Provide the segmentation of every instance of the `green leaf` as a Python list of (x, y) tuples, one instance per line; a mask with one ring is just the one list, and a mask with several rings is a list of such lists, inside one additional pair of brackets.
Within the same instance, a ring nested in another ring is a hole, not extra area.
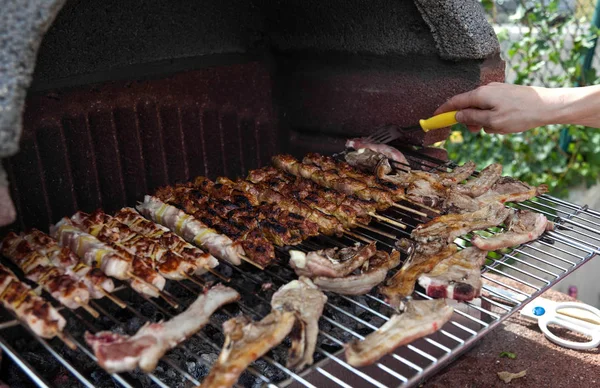
[(516, 354), (511, 352), (501, 352), (499, 356), (501, 358), (506, 357), (512, 359), (516, 359)]

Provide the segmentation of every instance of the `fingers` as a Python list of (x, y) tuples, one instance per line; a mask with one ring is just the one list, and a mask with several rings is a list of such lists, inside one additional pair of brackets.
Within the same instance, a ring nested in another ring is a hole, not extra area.
[(486, 101), (486, 94), (481, 87), (462, 94), (457, 95), (453, 97), (439, 107), (434, 113), (435, 115), (455, 110), (461, 110), (471, 108), (488, 109), (492, 107), (490, 103)]
[(491, 127), (491, 118), (492, 112), (488, 110), (476, 109), (464, 109), (457, 112), (456, 117), (457, 121), (464, 124), (468, 126), (477, 126), (478, 128), (485, 127)]

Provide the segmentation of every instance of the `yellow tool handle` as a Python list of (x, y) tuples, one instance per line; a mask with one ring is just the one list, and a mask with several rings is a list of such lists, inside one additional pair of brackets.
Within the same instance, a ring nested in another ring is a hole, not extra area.
[(457, 111), (451, 111), (434, 116), (428, 119), (420, 119), (420, 125), (424, 132), (428, 132), (428, 131), (442, 128), (447, 127), (453, 125), (457, 123), (455, 116), (456, 116)]

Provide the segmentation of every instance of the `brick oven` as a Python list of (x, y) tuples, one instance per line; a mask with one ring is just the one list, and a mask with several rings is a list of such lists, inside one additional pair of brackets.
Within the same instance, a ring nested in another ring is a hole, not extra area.
[[(173, 1), (78, 1), (54, 2), (55, 7), (31, 6), (11, 10), (14, 20), (30, 24), (30, 29), (9, 29), (16, 54), (4, 60), (25, 61), (14, 71), (23, 81), (11, 88), (3, 103), (12, 109), (1, 122), (13, 133), (10, 142), (16, 142), (22, 107), (22, 133), (18, 148), (5, 148), (4, 163), (19, 219), (11, 228), (37, 227), (43, 228), (78, 209), (88, 211), (101, 207), (109, 211), (134, 202), (161, 185), (187, 180), (201, 174), (213, 178), (219, 175), (237, 176), (266, 163), (275, 152), (290, 152), (298, 156), (310, 150), (331, 153), (341, 150), (346, 137), (367, 134), (384, 124), (411, 125), (428, 116), (447, 98), (491, 81), (503, 81), (504, 69), (495, 35), (477, 1), (442, 0), (326, 1)], [(397, 143), (428, 146), (447, 137), (448, 130), (409, 133)], [(55, 13), (56, 17), (46, 34), (42, 34)], [(31, 52), (22, 49), (27, 42)], [(39, 43), (39, 53), (32, 50)]]
[[(0, 16), (0, 156), (5, 174), (0, 173), (0, 189), (8, 185), (17, 213), (16, 222), (0, 229), (0, 235), (35, 228), (47, 232), (50, 225), (80, 210), (89, 213), (101, 207), (107, 214), (135, 204), (160, 187), (188, 181), (198, 176), (235, 178), (270, 163), (273, 155), (287, 152), (299, 158), (311, 151), (330, 155), (342, 151), (347, 138), (367, 135), (383, 125), (410, 126), (431, 115), (447, 98), (489, 82), (504, 80), (504, 63), (500, 57), (498, 40), (477, 0), (290, 0), (286, 1), (96, 0), (13, 1)], [(74, 351), (55, 338), (47, 341), (28, 331), (9, 311), (0, 310), (0, 347), (5, 355), (1, 379), (18, 386), (64, 386), (187, 387), (200, 383), (216, 359), (223, 342), (222, 322), (241, 313), (264, 317), (271, 308), (266, 293), (296, 276), (286, 265), (274, 265), (262, 271), (246, 263), (236, 266), (223, 262), (210, 273), (202, 273), (214, 283), (228, 278), (232, 287), (242, 291), (244, 302), (218, 312), (207, 327), (166, 355), (154, 372), (110, 374), (101, 369), (82, 338), (85, 331), (114, 330), (131, 334), (147, 321), (158, 322), (180, 313), (202, 291), (203, 281), (167, 281), (161, 299), (135, 293), (126, 281), (118, 282), (115, 293), (124, 306), (100, 298), (89, 303), (100, 318), (91, 319), (87, 311), (63, 309)], [(323, 319), (315, 367), (293, 372), (284, 366), (287, 349), (282, 345), (247, 369), (239, 381), (240, 386), (332, 386), (384, 386), (415, 385), (459, 355), (520, 307), (515, 306), (493, 311), (500, 303), (486, 297), (459, 310), (445, 330), (393, 355), (394, 368), (384, 363), (353, 369), (342, 359), (343, 345), (382, 326), (395, 311), (374, 293), (354, 298), (331, 294)], [(530, 288), (528, 298), (537, 295), (599, 253), (585, 241), (568, 239), (579, 232), (579, 219), (600, 217), (599, 213), (545, 195), (546, 208), (526, 203), (523, 207), (543, 213), (556, 222), (566, 222), (568, 227), (547, 232), (541, 242), (556, 250), (552, 258), (539, 259), (539, 249), (524, 247), (528, 260), (554, 264), (552, 268), (521, 282)], [(337, 247), (371, 241), (392, 249), (418, 225), (438, 215), (425, 204), (419, 211), (397, 203), (393, 216), (407, 224), (388, 219), (375, 227), (366, 226), (364, 234), (350, 233), (337, 240), (325, 234), (306, 246), (322, 248), (324, 241)], [(450, 128), (425, 133), (419, 129), (406, 133), (392, 144), (406, 152), (414, 166), (446, 170), (457, 167), (433, 144), (448, 137)], [(483, 268), (503, 275), (514, 259), (507, 253)], [(277, 264), (287, 257), (289, 246), (277, 246)], [(531, 274), (522, 270), (510, 273), (515, 282)], [(562, 270), (549, 281), (544, 279), (557, 268)]]

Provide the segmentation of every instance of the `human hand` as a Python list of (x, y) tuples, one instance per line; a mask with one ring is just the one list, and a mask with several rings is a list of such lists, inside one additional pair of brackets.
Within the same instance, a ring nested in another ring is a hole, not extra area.
[(458, 111), (456, 118), (459, 123), (464, 123), (473, 133), (483, 129), (488, 133), (497, 133), (504, 134), (522, 132), (543, 125), (549, 124), (552, 116), (552, 112), (559, 102), (560, 96), (551, 89), (500, 83), (491, 83), (468, 92), (454, 96), (435, 111), (434, 115), (454, 110)]

